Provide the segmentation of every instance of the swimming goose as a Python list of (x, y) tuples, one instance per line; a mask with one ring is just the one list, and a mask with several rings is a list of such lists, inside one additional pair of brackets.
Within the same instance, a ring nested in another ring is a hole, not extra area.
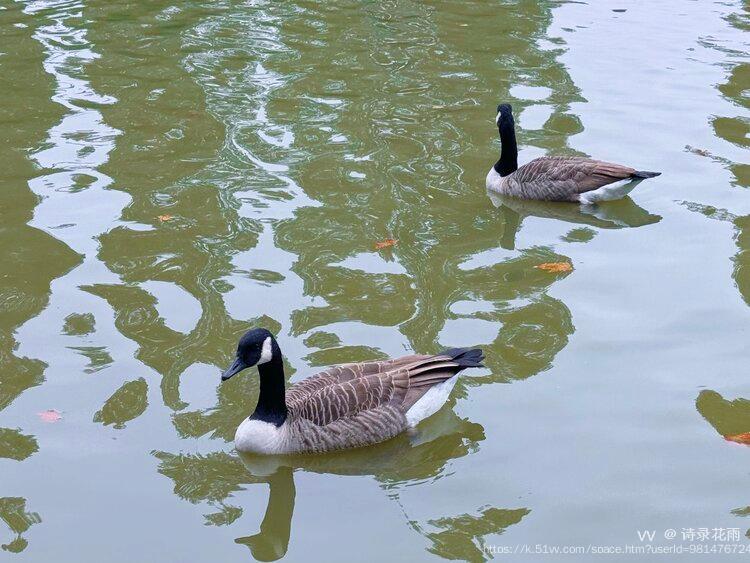
[(509, 104), (500, 104), (496, 119), (501, 139), (501, 157), (490, 170), (486, 179), (486, 188), (507, 196), (525, 199), (574, 202), (588, 204), (622, 198), (635, 188), (637, 184), (645, 179), (659, 176), (661, 172), (638, 171), (630, 167), (582, 157), (542, 157), (535, 159), (519, 168), (517, 162), (518, 154), (512, 108)]
[(412, 355), (390, 360), (344, 364), (333, 366), (286, 389), (281, 351), (275, 338), (268, 330), (257, 328), (245, 333), (240, 340), (234, 362), (222, 375), (222, 382), (227, 380), (246, 368), (257, 365), (260, 378), (260, 393), (255, 412), (240, 424), (235, 434), (235, 445), (238, 451), (262, 454), (316, 453), (370, 445), (390, 439), (435, 413), (445, 403), (456, 380), (456, 374), (465, 368), (482, 366), (483, 354), (480, 349), (455, 348), (436, 355)]

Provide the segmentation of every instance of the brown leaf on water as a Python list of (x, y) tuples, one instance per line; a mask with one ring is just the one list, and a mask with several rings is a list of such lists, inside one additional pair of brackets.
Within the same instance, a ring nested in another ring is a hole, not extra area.
[(386, 240), (376, 242), (375, 245), (375, 249), (378, 250), (385, 248), (391, 247), (396, 245), (399, 242), (395, 239), (384, 239)]
[(568, 262), (550, 262), (537, 265), (535, 268), (554, 273), (563, 272), (569, 272), (573, 270), (572, 265)]
[(734, 442), (736, 443), (750, 445), (750, 432), (746, 432), (740, 434), (732, 435), (728, 435), (724, 436), (725, 440)]
[(172, 219), (172, 215), (166, 214), (162, 215), (159, 215), (157, 218), (160, 220), (158, 221), (164, 222), (168, 221)]
[(49, 423), (53, 423), (57, 422), (62, 419), (61, 413), (53, 409), (51, 409), (38, 413), (37, 414), (43, 422)]

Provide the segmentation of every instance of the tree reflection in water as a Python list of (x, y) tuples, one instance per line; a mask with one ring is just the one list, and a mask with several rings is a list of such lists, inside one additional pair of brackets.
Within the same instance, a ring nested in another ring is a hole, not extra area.
[[(159, 463), (159, 472), (173, 480), (175, 494), (192, 503), (205, 503), (216, 511), (204, 515), (208, 525), (231, 525), (242, 515), (244, 509), (230, 504), (229, 499), (248, 485), (269, 484), (270, 492), (264, 518), (257, 533), (237, 538), (236, 542), (248, 547), (257, 560), (275, 560), (285, 555), (290, 539), (295, 497), (294, 471), (327, 474), (373, 477), (393, 500), (400, 503), (399, 491), (401, 487), (428, 484), (443, 475), (448, 463), (476, 451), (485, 436), (481, 426), (459, 418), (449, 409), (443, 409), (413, 434), (405, 434), (377, 446), (323, 455), (291, 456), (270, 456), (234, 455), (224, 452), (217, 452), (206, 455), (153, 452)], [(500, 532), (523, 518), (530, 510), (523, 508), (510, 510), (482, 507), (479, 516), (464, 515), (440, 517), (421, 524), (409, 520), (408, 524), (431, 542), (429, 550), (449, 556), (460, 552), (474, 560), (478, 558), (482, 548), (482, 537)]]

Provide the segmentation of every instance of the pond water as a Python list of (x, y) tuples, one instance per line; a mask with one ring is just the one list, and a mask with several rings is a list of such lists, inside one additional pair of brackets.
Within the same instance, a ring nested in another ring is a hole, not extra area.
[[(750, 311), (750, 72), (747, 2), (459, 2), (392, 0), (381, 2), (229, 2), (3, 1), (0, 5), (0, 151), (2, 155), (0, 319), (0, 540), (3, 560), (22, 562), (243, 561), (404, 561), (450, 559), (480, 561), (510, 548), (642, 545), (637, 532), (655, 530), (654, 546), (683, 545), (683, 529), (724, 529), (747, 544), (750, 476), (748, 354)], [(334, 363), (477, 345), (486, 350), (486, 368), (463, 375), (446, 408), (411, 434), (363, 451), (298, 459), (287, 467), (239, 457), (232, 448), (234, 429), (254, 408), (259, 386), (254, 370), (219, 384), (240, 334), (255, 325), (277, 333), (291, 383)], [(570, 204), (499, 203), (485, 192), (484, 177), (500, 151), (494, 119), (498, 102), (514, 104), (522, 162), (543, 154), (583, 154), (664, 173), (622, 200), (584, 211)], [(554, 273), (535, 267), (546, 262), (569, 262), (574, 270)], [(561, 555), (518, 554), (518, 560), (571, 560)], [(386, 238), (397, 244), (374, 250)]]

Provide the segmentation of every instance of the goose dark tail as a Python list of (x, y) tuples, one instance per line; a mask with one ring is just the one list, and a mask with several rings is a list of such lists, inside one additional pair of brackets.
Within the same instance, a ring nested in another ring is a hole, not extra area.
[(451, 357), (453, 362), (457, 363), (462, 368), (484, 367), (482, 363), (484, 359), (484, 355), (482, 350), (478, 348), (474, 349), (464, 348), (453, 348), (442, 351), (439, 355)]
[(662, 172), (642, 171), (636, 171), (630, 176), (634, 178), (646, 179), (656, 177), (662, 174), (660, 173)]

